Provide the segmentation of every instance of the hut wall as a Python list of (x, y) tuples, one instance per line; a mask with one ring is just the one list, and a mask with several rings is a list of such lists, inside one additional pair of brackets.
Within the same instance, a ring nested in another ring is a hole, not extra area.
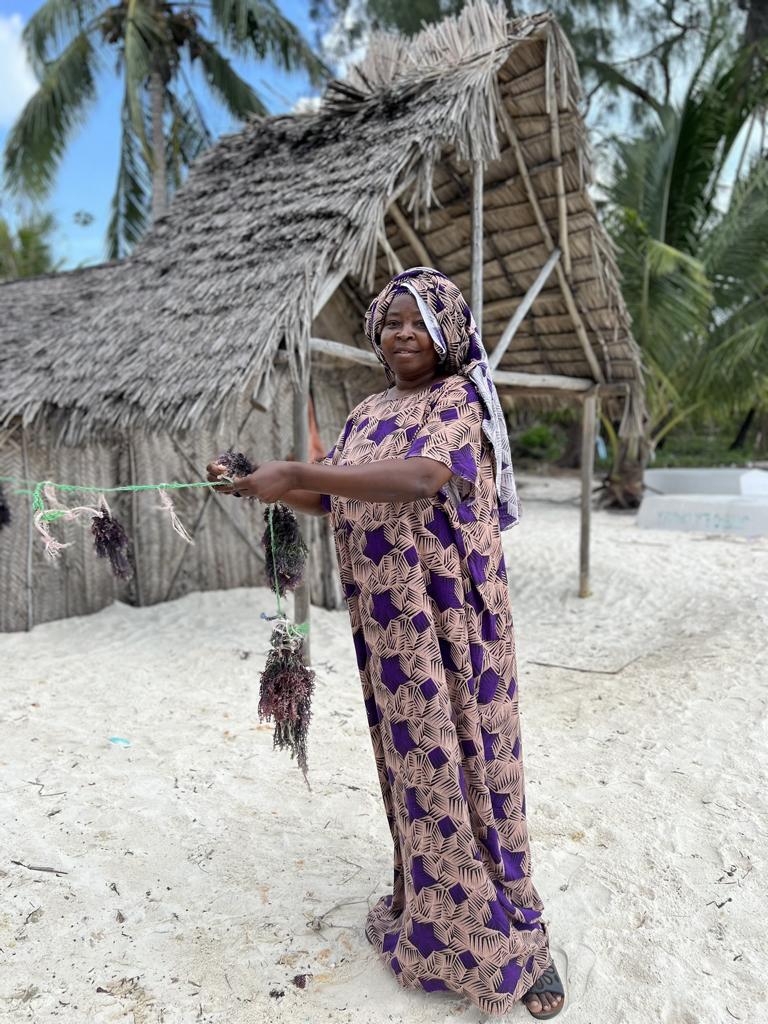
[[(52, 531), (60, 540), (73, 543), (54, 562), (45, 555), (40, 535), (32, 528), (32, 624), (98, 611), (116, 599), (146, 606), (196, 591), (265, 585), (261, 540), (264, 529), (263, 504), (214, 495), (202, 488), (171, 492), (178, 515), (190, 533), (194, 531), (194, 545), (188, 545), (172, 529), (155, 491), (107, 497), (116, 516), (124, 523), (133, 541), (137, 572), (128, 583), (113, 579), (108, 564), (96, 558), (87, 522), (53, 525)], [(23, 458), (20, 427), (0, 435), (0, 475), (109, 486), (121, 483), (204, 479), (206, 463), (231, 444), (258, 462), (287, 457), (292, 445), (291, 386), (285, 367), (275, 372), (272, 406), (266, 412), (253, 407), (247, 388), (240, 403), (219, 430), (201, 429), (177, 435), (134, 431), (116, 442), (53, 447), (28, 434), (26, 469)], [(327, 451), (335, 442), (349, 412), (365, 396), (384, 387), (384, 374), (357, 364), (315, 360), (312, 367), (312, 390), (320, 436)], [(27, 629), (27, 564), (31, 524), (31, 505), (27, 496), (15, 496), (5, 487), (14, 521), (0, 533), (0, 632)], [(311, 547), (310, 591), (312, 602), (331, 609), (343, 606), (332, 534), (327, 519), (311, 518), (307, 540)], [(87, 502), (87, 495), (59, 495), (63, 504)]]
[[(12, 523), (0, 532), (0, 632), (26, 630), (28, 626), (28, 560), (31, 556), (31, 602), (32, 624), (96, 611), (113, 602), (117, 589), (108, 567), (95, 557), (92, 536), (86, 522), (75, 522), (66, 527), (66, 537), (54, 526), (52, 531), (70, 544), (55, 562), (46, 556), (40, 535), (32, 526), (30, 496), (13, 494), (16, 485), (6, 485), (5, 489), (12, 515)], [(68, 483), (92, 481), (106, 487), (116, 483), (117, 452), (109, 446), (97, 444), (75, 448), (56, 448), (40, 445), (28, 434), (26, 440), (26, 461), (24, 457), (21, 426), (0, 435), (0, 475), (36, 480), (50, 479)], [(76, 503), (87, 503), (88, 495), (76, 495)]]

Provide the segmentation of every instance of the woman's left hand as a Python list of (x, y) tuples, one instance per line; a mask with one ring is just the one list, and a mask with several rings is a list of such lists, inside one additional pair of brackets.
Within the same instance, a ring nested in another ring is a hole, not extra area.
[(286, 461), (270, 461), (261, 464), (257, 470), (244, 477), (234, 477), (232, 488), (226, 487), (216, 488), (226, 493), (236, 493), (242, 497), (257, 498), (265, 503), (270, 503), (278, 500), (295, 487), (296, 464)]

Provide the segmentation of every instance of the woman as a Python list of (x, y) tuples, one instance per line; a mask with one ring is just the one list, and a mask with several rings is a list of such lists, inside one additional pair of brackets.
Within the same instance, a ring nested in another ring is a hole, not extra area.
[[(221, 491), (286, 503), (306, 513), (330, 515), (353, 635), (381, 791), (394, 845), (393, 892), (381, 898), (367, 915), (365, 934), (404, 988), (458, 991), (487, 1014), (502, 1015), (522, 998), (533, 1017), (549, 1020), (564, 1007), (564, 991), (550, 954), (542, 902), (531, 881), (512, 616), (500, 532), (517, 522), (518, 510), (505, 423), (472, 314), (457, 287), (435, 269), (417, 267), (395, 276), (371, 304), (365, 319), (365, 332), (384, 368), (390, 387), (363, 400), (350, 414), (338, 440), (321, 464), (270, 461)], [(210, 464), (208, 480), (217, 481), (224, 467)]]

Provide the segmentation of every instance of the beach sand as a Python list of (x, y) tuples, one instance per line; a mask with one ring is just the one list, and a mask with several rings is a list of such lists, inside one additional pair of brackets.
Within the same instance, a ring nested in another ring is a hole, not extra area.
[[(492, 1020), (458, 996), (402, 990), (377, 958), (362, 931), (367, 907), (390, 889), (392, 857), (346, 613), (313, 609), (312, 644), (317, 676), (309, 741), (311, 794), (289, 753), (272, 749), (272, 724), (257, 721), (258, 682), (268, 643), (274, 598), (265, 587), (193, 595), (151, 608), (114, 605), (95, 615), (37, 626), (31, 634), (0, 634), (0, 887), (0, 1015), (11, 1021), (249, 1024), (253, 1023), (466, 1024)], [(572, 477), (520, 475), (523, 520), (504, 535), (518, 649), (522, 735), (534, 875), (560, 965), (567, 960), (570, 1006), (556, 1019), (575, 1024), (764, 1024), (768, 1019), (767, 876), (768, 541), (638, 530), (632, 514), (593, 513), (591, 598), (578, 599), (578, 482)], [(520, 1005), (504, 1021), (532, 1020)]]

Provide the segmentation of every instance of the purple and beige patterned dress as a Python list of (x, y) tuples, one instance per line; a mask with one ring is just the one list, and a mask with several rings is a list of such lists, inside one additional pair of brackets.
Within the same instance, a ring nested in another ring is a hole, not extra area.
[(323, 506), (330, 512), (383, 801), (394, 844), (393, 893), (383, 896), (367, 914), (366, 936), (404, 988), (457, 991), (486, 1013), (498, 1016), (509, 1011), (549, 964), (547, 928), (541, 918), (543, 904), (532, 882), (518, 704), (515, 642), (490, 450), (482, 430), (483, 408), (471, 380), (454, 373), (403, 397), (369, 396), (354, 408), (324, 464), (353, 465), (391, 458), (429, 457), (451, 468), (454, 475), (434, 496), (411, 501), (380, 503), (323, 494)]

